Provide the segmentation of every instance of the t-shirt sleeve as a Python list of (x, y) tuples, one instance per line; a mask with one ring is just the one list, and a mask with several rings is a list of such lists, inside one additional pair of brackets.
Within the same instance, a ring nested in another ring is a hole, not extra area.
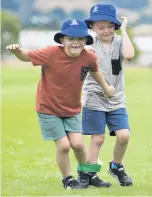
[(46, 65), (48, 64), (49, 56), (51, 51), (51, 47), (47, 46), (48, 47), (41, 48), (37, 50), (30, 50), (28, 51), (28, 55), (30, 59), (30, 60), (34, 66), (39, 65)]
[(92, 66), (91, 67), (90, 71), (92, 72), (96, 72), (100, 69), (98, 69), (97, 58), (94, 52), (90, 51), (89, 54), (90, 56), (89, 60), (90, 58), (90, 63), (88, 63)]

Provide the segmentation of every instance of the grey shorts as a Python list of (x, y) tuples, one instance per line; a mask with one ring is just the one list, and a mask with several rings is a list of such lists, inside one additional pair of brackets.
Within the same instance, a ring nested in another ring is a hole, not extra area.
[(66, 118), (68, 117), (58, 117), (53, 115), (47, 114), (43, 114), (38, 112), (38, 118), (41, 130), (42, 136), (44, 140), (56, 140), (62, 138), (67, 135), (67, 131), (68, 132), (82, 133), (82, 126), (81, 115), (79, 114), (75, 115), (77, 116)]

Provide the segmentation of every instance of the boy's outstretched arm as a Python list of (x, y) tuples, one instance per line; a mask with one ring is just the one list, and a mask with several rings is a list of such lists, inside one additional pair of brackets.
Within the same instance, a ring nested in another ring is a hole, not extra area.
[(130, 39), (128, 35), (126, 30), (128, 21), (126, 17), (121, 17), (122, 21), (121, 27), (120, 27), (122, 42), (122, 54), (125, 59), (130, 60), (134, 57), (134, 49), (133, 44), (132, 44)]
[(12, 53), (20, 60), (25, 62), (29, 62), (30, 60), (29, 56), (28, 55), (28, 50), (27, 50), (20, 48), (19, 44), (12, 44), (10, 45), (9, 45), (5, 48), (8, 50)]
[(91, 76), (96, 80), (96, 83), (97, 81), (102, 88), (106, 96), (111, 97), (114, 95), (115, 88), (112, 86), (108, 85), (108, 84), (104, 78), (103, 74), (99, 71), (97, 72), (90, 72)]

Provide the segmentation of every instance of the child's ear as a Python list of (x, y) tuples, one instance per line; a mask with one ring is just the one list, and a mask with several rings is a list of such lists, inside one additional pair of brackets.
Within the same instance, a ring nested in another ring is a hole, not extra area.
[(63, 37), (62, 37), (60, 38), (59, 38), (61, 43), (63, 44)]

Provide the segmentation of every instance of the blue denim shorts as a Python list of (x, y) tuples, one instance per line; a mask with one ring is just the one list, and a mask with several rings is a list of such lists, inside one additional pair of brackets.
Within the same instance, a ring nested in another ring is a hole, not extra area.
[(83, 107), (82, 118), (82, 130), (84, 135), (100, 134), (104, 134), (106, 125), (107, 125), (111, 136), (115, 136), (115, 131), (123, 129), (129, 129), (128, 116), (125, 108), (123, 108), (113, 111), (109, 112), (105, 112), (101, 111), (91, 110), (87, 108)]
[(38, 118), (41, 130), (42, 136), (44, 140), (56, 140), (62, 138), (67, 135), (67, 131), (68, 132), (82, 133), (82, 123), (80, 114), (75, 115), (77, 116), (66, 118), (68, 117), (58, 117), (53, 115), (47, 114), (43, 114), (38, 112)]

